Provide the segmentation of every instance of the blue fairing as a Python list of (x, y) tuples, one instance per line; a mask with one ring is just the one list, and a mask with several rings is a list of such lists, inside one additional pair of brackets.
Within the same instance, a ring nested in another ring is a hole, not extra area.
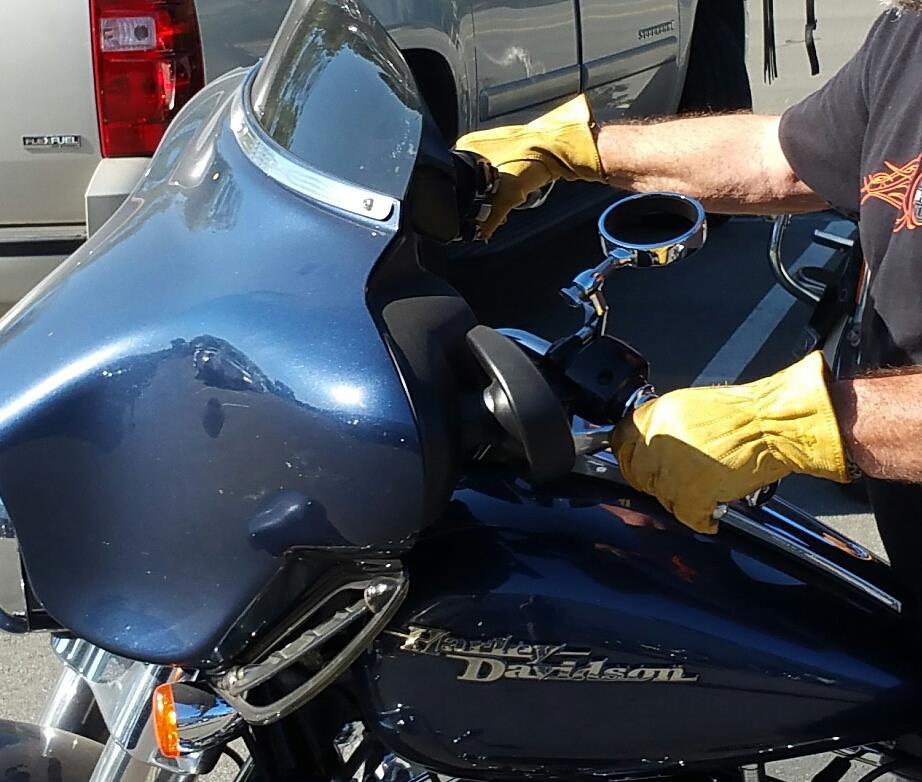
[[(408, 558), (411, 592), (401, 613), (365, 659), (360, 680), (369, 720), (397, 752), (447, 775), (493, 779), (530, 774), (547, 780), (663, 773), (689, 767), (771, 759), (861, 743), (922, 728), (922, 683), (919, 642), (894, 609), (774, 547), (725, 527), (717, 537), (696, 535), (665, 514), (655, 501), (614, 483), (578, 477), (540, 493), (520, 482), (486, 478), (457, 493), (442, 522), (430, 530)], [(887, 567), (859, 549), (846, 554), (851, 573), (889, 587)], [(535, 649), (516, 644), (566, 645), (565, 649), (533, 665)], [(420, 629), (449, 632), (435, 645)]]
[(279, 599), (264, 599), (257, 620), (265, 625), (276, 621), (329, 564), (285, 559), (291, 549), (320, 546), (346, 552), (405, 551), (421, 525), (423, 479), (417, 431), (405, 391), (364, 301), (367, 275), (394, 238), (398, 215), (383, 223), (352, 217), (298, 197), (267, 177), (245, 157), (228, 127), (229, 104), (243, 77), (239, 74), (211, 85), (177, 120), (140, 188), (105, 227), (3, 321), (0, 335), (0, 492), (18, 532), (31, 586), (50, 614), (68, 630), (119, 654), (148, 661), (206, 666), (240, 650), (238, 641), (224, 637), (233, 626), (243, 639), (255, 628), (241, 619), (249, 603), (272, 586)]

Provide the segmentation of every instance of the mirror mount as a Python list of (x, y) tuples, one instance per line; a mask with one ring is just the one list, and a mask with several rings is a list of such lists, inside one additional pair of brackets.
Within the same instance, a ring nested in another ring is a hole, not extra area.
[(696, 199), (673, 193), (649, 193), (629, 196), (615, 202), (604, 211), (598, 222), (598, 229), (605, 258), (600, 264), (577, 275), (570, 286), (560, 291), (572, 306), (584, 308), (584, 326), (575, 335), (584, 345), (604, 333), (609, 308), (603, 292), (605, 282), (615, 270), (626, 267), (641, 268), (657, 268), (667, 266), (692, 254), (703, 246), (707, 237), (707, 226), (704, 208)]
[(577, 275), (570, 286), (560, 291), (572, 306), (585, 308), (584, 326), (578, 334), (583, 342), (587, 342), (597, 335), (604, 332), (609, 307), (604, 295), (604, 285), (610, 275), (618, 268), (634, 265), (635, 256), (631, 251), (615, 247), (600, 264)]

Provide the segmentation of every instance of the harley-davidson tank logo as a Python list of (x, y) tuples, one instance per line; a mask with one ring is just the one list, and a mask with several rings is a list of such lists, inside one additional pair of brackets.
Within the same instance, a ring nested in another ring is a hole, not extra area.
[(456, 660), (462, 664), (457, 680), (478, 683), (489, 683), (504, 679), (544, 681), (634, 683), (692, 683), (698, 681), (699, 675), (687, 672), (683, 666), (631, 665), (612, 663), (609, 658), (592, 657), (591, 651), (569, 647), (565, 644), (551, 645), (518, 641), (508, 637), (479, 640), (471, 640), (452, 635), (447, 630), (410, 625), (406, 633), (387, 631), (402, 640), (400, 650)]

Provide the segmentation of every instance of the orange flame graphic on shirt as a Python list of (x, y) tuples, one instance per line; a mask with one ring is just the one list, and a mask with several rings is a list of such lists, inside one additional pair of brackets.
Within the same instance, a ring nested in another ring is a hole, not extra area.
[(865, 176), (861, 189), (861, 206), (871, 199), (878, 199), (898, 209), (899, 217), (895, 220), (893, 232), (898, 233), (904, 230), (913, 230), (922, 226), (922, 169), (922, 153), (902, 166), (885, 161), (886, 170)]

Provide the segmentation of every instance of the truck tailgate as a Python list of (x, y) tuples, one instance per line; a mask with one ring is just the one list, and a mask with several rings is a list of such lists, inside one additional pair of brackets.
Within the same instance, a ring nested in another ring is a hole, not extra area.
[(4, 0), (0, 5), (0, 29), (4, 29), (4, 44), (0, 49), (0, 166), (0, 226), (58, 225), (84, 222), (84, 192), (100, 158), (90, 35), (89, 2), (50, 0)]

